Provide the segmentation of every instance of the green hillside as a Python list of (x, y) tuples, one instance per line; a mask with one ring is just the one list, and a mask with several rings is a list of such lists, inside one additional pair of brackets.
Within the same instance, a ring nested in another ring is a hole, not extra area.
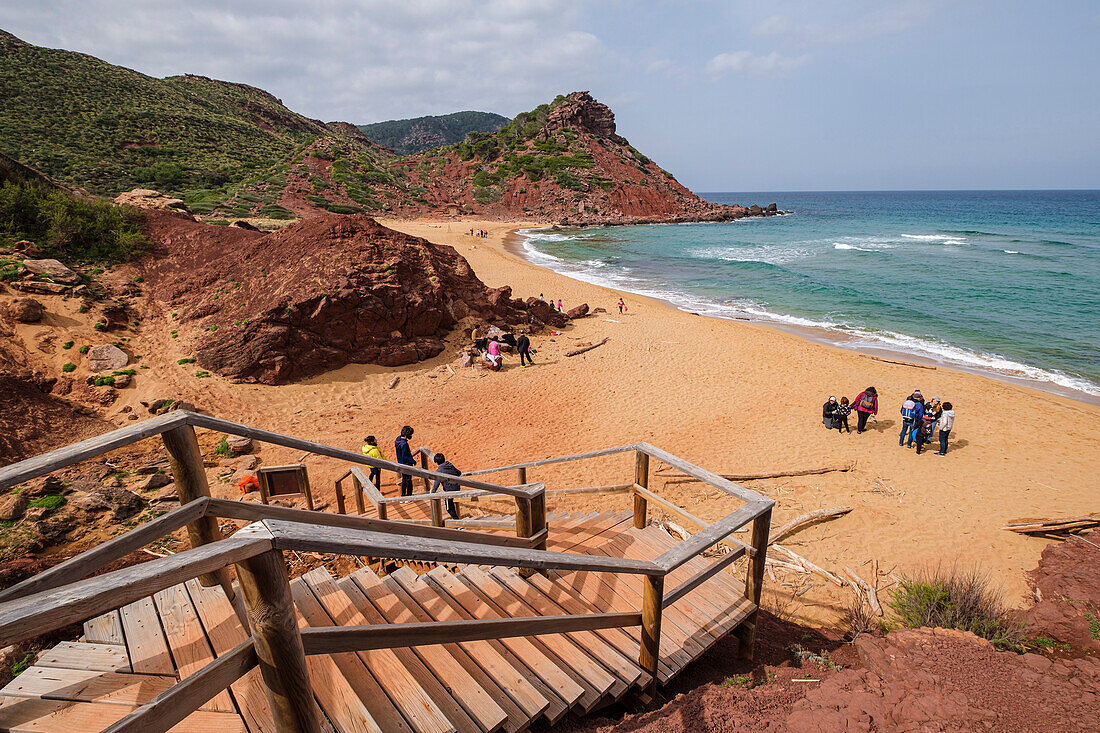
[(178, 194), (205, 188), (205, 196), (257, 169), (274, 164), (325, 132), (325, 125), (288, 110), (277, 98), (257, 88), (190, 75), (158, 79), (75, 52), (36, 47), (0, 30), (0, 150), (58, 180), (102, 194), (113, 194), (142, 184)]
[(509, 123), (510, 119), (494, 113), (471, 111), (463, 111), (450, 114), (388, 121), (357, 126), (371, 140), (391, 149), (400, 155), (407, 155), (460, 142), (471, 132), (482, 133), (494, 133)]

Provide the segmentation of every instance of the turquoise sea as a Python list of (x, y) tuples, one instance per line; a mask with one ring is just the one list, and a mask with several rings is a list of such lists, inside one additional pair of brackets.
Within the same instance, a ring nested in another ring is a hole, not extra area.
[(1015, 380), (1094, 402), (1100, 398), (1100, 191), (945, 191), (941, 192), (750, 192), (701, 194), (707, 200), (724, 203), (776, 203), (790, 215), (717, 224), (688, 224), (524, 231), (523, 251), (528, 258), (572, 277), (670, 301), (683, 309), (713, 316), (747, 318), (810, 331), (811, 335), (865, 351), (887, 350)]

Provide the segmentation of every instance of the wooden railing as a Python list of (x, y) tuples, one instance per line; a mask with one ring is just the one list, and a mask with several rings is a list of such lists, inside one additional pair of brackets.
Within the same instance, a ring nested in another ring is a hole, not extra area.
[[(662, 610), (745, 554), (749, 556), (745, 593), (755, 609), (759, 603), (772, 501), (645, 443), (475, 472), (460, 477), (374, 459), (352, 452), (206, 416), (181, 411), (143, 421), (0, 469), (1, 490), (148, 437), (161, 435), (168, 451), (181, 507), (5, 590), (0, 593), (0, 647), (80, 622), (196, 577), (205, 585), (221, 584), (251, 633), (248, 640), (135, 710), (106, 730), (126, 733), (167, 731), (254, 667), (259, 666), (278, 731), (320, 731), (322, 719), (310, 685), (304, 656), (398, 647), (635, 626), (641, 626), (639, 663), (656, 686)], [(298, 629), (283, 553), (287, 550), (437, 562), (481, 564), (516, 568), (528, 572), (552, 570), (636, 574), (643, 578), (642, 604), (638, 612), (577, 614), (560, 616)], [(516, 498), (521, 538), (210, 498), (194, 427), (207, 428), (350, 462)], [(648, 490), (648, 461), (652, 457), (744, 501), (743, 506), (653, 561), (546, 551), (545, 486), (527, 482), (527, 468), (633, 451), (635, 455), (634, 482), (612, 488), (634, 493), (635, 526), (645, 527), (647, 502), (660, 498)], [(104, 565), (186, 526), (193, 547), (167, 557), (93, 577)], [(664, 591), (664, 577), (701, 552), (722, 542), (733, 548), (669, 592)], [(752, 656), (756, 612), (738, 627), (742, 654)], [(474, 479), (469, 476), (510, 470), (517, 472), (518, 485), (503, 486)], [(218, 517), (252, 522), (227, 538), (221, 538)], [(732, 532), (752, 521), (750, 544), (728, 539)], [(238, 599), (228, 569), (232, 564), (242, 594)], [(541, 535), (541, 547), (515, 546)]]

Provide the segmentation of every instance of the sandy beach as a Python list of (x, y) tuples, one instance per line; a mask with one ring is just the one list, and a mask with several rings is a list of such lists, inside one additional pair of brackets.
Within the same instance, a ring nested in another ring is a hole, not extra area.
[[(232, 384), (219, 378), (196, 379), (175, 364), (181, 349), (156, 328), (145, 328), (147, 380), (220, 416), (357, 450), (364, 435), (376, 434), (386, 456), (392, 458), (392, 442), (403, 423), (417, 428), (413, 443), (441, 451), (463, 471), (568, 454), (645, 440), (719, 473), (754, 473), (853, 463), (852, 471), (751, 482), (748, 486), (777, 500), (774, 528), (805, 511), (842, 505), (854, 507), (848, 516), (800, 532), (783, 544), (826, 568), (862, 570), (872, 559), (898, 575), (940, 563), (982, 568), (997, 580), (1014, 606), (1030, 591), (1024, 572), (1034, 567), (1047, 540), (1022, 536), (1000, 529), (1007, 520), (1088, 513), (1097, 510), (1100, 407), (969, 373), (889, 364), (764, 325), (695, 316), (659, 302), (576, 281), (528, 263), (510, 250), (506, 240), (518, 229), (538, 223), (385, 221), (387, 226), (457, 248), (488, 286), (512, 286), (514, 295), (561, 298), (567, 309), (583, 302), (608, 311), (579, 320), (559, 336), (533, 336), (537, 364), (523, 370), (511, 355), (500, 374), (460, 368), (454, 358), (464, 335), (452, 333), (447, 350), (433, 360), (397, 369), (354, 364), (297, 384), (277, 387)], [(958, 416), (947, 457), (904, 450), (897, 445), (899, 403), (915, 388), (953, 402)], [(824, 430), (819, 413), (828, 395), (853, 397), (871, 384), (880, 391), (880, 417), (863, 436)], [(770, 605), (798, 617), (828, 622), (846, 602), (847, 594), (817, 578), (814, 589), (795, 599), (779, 582), (769, 583)], [(553, 488), (622, 482), (629, 469), (627, 457), (532, 471), (528, 478)], [(736, 508), (736, 502), (694, 484), (665, 484), (656, 472), (650, 487), (703, 519), (713, 520)], [(549, 510), (627, 508), (626, 496), (557, 498)], [(340, 467), (315, 458), (309, 464), (316, 495), (329, 498)], [(266, 463), (296, 460), (299, 455), (266, 446), (260, 454)], [(565, 351), (608, 337), (608, 343), (581, 356), (566, 359)], [(614, 303), (625, 296), (629, 311), (620, 317)], [(487, 238), (470, 237), (470, 228), (488, 230)], [(386, 389), (394, 374), (402, 377), (395, 389)]]

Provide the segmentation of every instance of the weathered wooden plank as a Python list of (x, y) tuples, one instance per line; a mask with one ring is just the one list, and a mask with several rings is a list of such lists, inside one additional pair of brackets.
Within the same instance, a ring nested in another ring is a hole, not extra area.
[(129, 658), (125, 647), (112, 644), (98, 644), (82, 642), (62, 642), (42, 654), (34, 664), (40, 667), (52, 667), (72, 669), (83, 669), (108, 672), (112, 671), (127, 672), (131, 670)]
[[(307, 663), (315, 693), (325, 712), (341, 731), (412, 731), (409, 726), (359, 658), (353, 654), (336, 654), (329, 656), (308, 657)], [(298, 623), (303, 631), (311, 624), (328, 625), (332, 620), (313, 596), (305, 582), (299, 578), (291, 582), (291, 589), (299, 612)]]
[(207, 500), (201, 499), (187, 504), (60, 563), (0, 592), (0, 601), (6, 601), (43, 591), (83, 579), (104, 566), (194, 521), (205, 513)]
[(84, 622), (85, 641), (93, 643), (125, 644), (125, 639), (123, 634), (120, 615), (118, 611), (112, 611)]
[(18, 484), (130, 444), (159, 434), (188, 423), (187, 413), (177, 411), (137, 422), (109, 432), (0, 468), (0, 490), (6, 490)]
[[(541, 709), (529, 716), (519, 706), (463, 647), (456, 643), (447, 643), (439, 646), (419, 646), (413, 649), (441, 682), (450, 687), (469, 714), (480, 721), (496, 716), (493, 707), (499, 707), (507, 716), (503, 726), (510, 733), (526, 728), (534, 715), (541, 713)], [(368, 601), (389, 623), (406, 623), (432, 620), (429, 615), (391, 579), (386, 584), (366, 568), (336, 583), (363, 609)], [(483, 728), (489, 729), (489, 724), (483, 721)], [(357, 590), (361, 595), (352, 595)]]
[[(199, 672), (212, 662), (215, 658), (186, 588), (180, 584), (154, 594), (154, 599), (179, 677), (185, 679)], [(228, 691), (223, 689), (206, 704), (203, 708), (226, 712), (237, 712)]]
[(122, 624), (133, 671), (137, 673), (167, 675), (175, 675), (175, 670), (153, 600), (148, 596), (120, 608)]
[(0, 606), (0, 643), (7, 644), (54, 630), (139, 599), (193, 577), (270, 549), (272, 541), (267, 538), (239, 534), (234, 537), (162, 558), (14, 600)]
[(21, 697), (118, 704), (133, 706), (147, 702), (173, 686), (177, 681), (174, 676), (164, 676), (110, 672), (82, 669), (72, 669), (32, 666), (19, 675), (0, 691), (0, 696)]
[(652, 562), (591, 557), (518, 548), (491, 547), (467, 542), (447, 542), (426, 538), (410, 538), (364, 530), (334, 528), (323, 533), (303, 523), (267, 520), (263, 523), (272, 533), (277, 548), (281, 550), (301, 550), (438, 562), (502, 565), (542, 569), (555, 568), (582, 570), (599, 570), (626, 573), (660, 575), (664, 572)]
[[(208, 588), (201, 586), (197, 580), (189, 580), (185, 585), (213, 649), (219, 657), (230, 653), (249, 638), (229, 601), (220, 587)], [(276, 733), (275, 725), (270, 713), (261, 675), (258, 669), (251, 669), (230, 686), (233, 697), (251, 733)]]
[(188, 722), (198, 715), (215, 715), (235, 730), (245, 731), (242, 718), (234, 713), (216, 712), (193, 712), (220, 692), (224, 693), (226, 687), (257, 665), (258, 661), (253, 644), (249, 640), (141, 706), (108, 728), (105, 733), (160, 733), (180, 727), (192, 730)]
[[(77, 731), (95, 731), (110, 730), (111, 726), (129, 713), (128, 706), (109, 704), (14, 698), (0, 703), (0, 730), (16, 733), (73, 733)], [(170, 729), (174, 733), (247, 733), (238, 715), (206, 711), (199, 711), (191, 714), (180, 724)]]

